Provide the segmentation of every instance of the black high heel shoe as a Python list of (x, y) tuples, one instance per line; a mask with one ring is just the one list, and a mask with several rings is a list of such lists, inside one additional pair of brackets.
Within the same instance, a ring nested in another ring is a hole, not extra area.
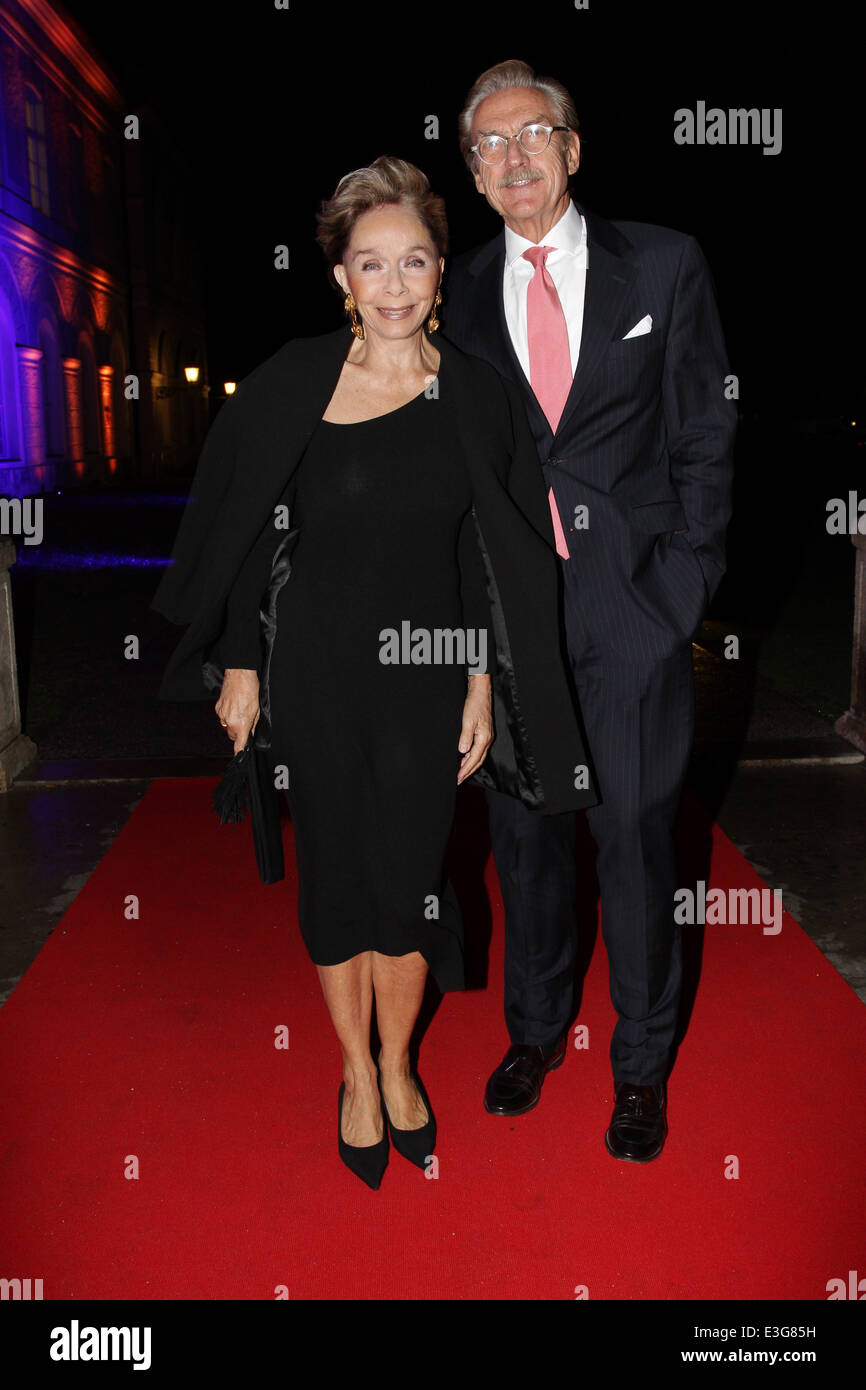
[(342, 1109), (345, 1092), (345, 1083), (341, 1083), (338, 1094), (338, 1150), (340, 1158), (348, 1168), (374, 1190), (378, 1190), (388, 1162), (388, 1132), (387, 1125), (383, 1124), (383, 1137), (377, 1144), (370, 1146), (351, 1146), (342, 1139)]
[(422, 1128), (411, 1130), (402, 1130), (395, 1127), (390, 1120), (382, 1088), (381, 1075), (379, 1079), (379, 1087), (382, 1098), (382, 1107), (394, 1148), (405, 1158), (423, 1170), (427, 1169), (427, 1160), (433, 1155), (436, 1139), (436, 1123), (427, 1094), (418, 1076), (412, 1072), (412, 1078), (427, 1108), (428, 1120)]

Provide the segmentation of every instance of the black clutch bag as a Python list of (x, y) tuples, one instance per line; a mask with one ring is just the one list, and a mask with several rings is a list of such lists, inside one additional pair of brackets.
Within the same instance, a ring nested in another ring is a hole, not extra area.
[(245, 819), (248, 808), (250, 813), (256, 859), (260, 878), (265, 885), (282, 880), (285, 872), (278, 797), (274, 784), (269, 750), (257, 749), (251, 732), (247, 745), (232, 760), (212, 796), (212, 805), (222, 824), (238, 823)]
[[(266, 653), (260, 684), (260, 717), (244, 748), (233, 759), (213, 794), (213, 808), (223, 824), (242, 821), (250, 807), (254, 845), (260, 880), (267, 885), (283, 879), (285, 872), (278, 797), (274, 783), (270, 747), (270, 708), (269, 679), (270, 659), (276, 627), (276, 603), (279, 592), (291, 573), (292, 544), (300, 532), (296, 526), (281, 541), (272, 560), (271, 579), (259, 614)], [(225, 668), (209, 658), (202, 665), (203, 682), (208, 689), (220, 692)]]

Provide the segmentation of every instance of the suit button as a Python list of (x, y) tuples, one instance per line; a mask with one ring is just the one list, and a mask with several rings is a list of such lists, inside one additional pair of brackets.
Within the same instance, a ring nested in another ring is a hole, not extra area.
[(556, 456), (551, 456), (546, 460), (546, 464), (552, 466), (556, 466), (562, 461)]

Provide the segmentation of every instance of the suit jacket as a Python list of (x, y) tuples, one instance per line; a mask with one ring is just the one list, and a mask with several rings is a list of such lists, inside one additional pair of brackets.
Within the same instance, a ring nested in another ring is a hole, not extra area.
[[(442, 318), (445, 335), (465, 351), (485, 358), (521, 392), (547, 482), (554, 488), (577, 583), (568, 586), (566, 602), (576, 605), (585, 628), (601, 650), (634, 662), (662, 659), (692, 637), (725, 571), (725, 535), (731, 509), (732, 456), (737, 414), (734, 402), (725, 398), (728, 363), (710, 272), (694, 238), (662, 227), (630, 222), (609, 222), (580, 207), (587, 224), (588, 265), (581, 347), (570, 393), (554, 436), (514, 352), (503, 309), (504, 230), (487, 244), (456, 259), (447, 274)], [(629, 339), (625, 336), (647, 314), (652, 316), (652, 331)]]
[[(489, 366), (436, 337), (441, 356), (438, 378), (439, 397), (454, 402), (459, 437), (472, 490), (475, 540), (481, 554), (492, 637), (495, 739), (474, 781), (519, 797), (536, 810), (556, 812), (597, 804), (594, 788), (577, 773), (589, 760), (562, 649), (558, 607), (558, 570), (545, 486), (519, 394)], [(166, 699), (207, 699), (233, 586), (266, 527), (273, 531), (273, 512), (331, 398), (352, 341), (350, 328), (316, 337), (290, 340), (245, 378), (221, 408), (208, 432), (167, 570), (150, 605), (173, 622), (187, 626), (164, 674), (159, 694)], [(270, 615), (265, 601), (260, 617), (267, 637)], [(285, 553), (273, 562), (285, 578)]]

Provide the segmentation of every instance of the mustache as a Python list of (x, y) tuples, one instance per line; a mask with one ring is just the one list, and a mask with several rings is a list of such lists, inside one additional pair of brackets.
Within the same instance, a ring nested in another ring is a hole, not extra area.
[(498, 187), (501, 188), (510, 186), (514, 183), (523, 182), (537, 181), (542, 178), (542, 174), (529, 171), (519, 171), (507, 175), (499, 182)]

